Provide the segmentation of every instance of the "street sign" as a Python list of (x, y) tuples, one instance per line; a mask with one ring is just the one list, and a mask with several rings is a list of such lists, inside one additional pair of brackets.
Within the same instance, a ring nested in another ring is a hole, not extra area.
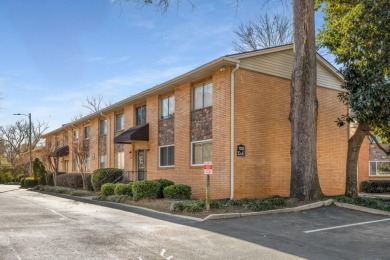
[(237, 156), (241, 156), (244, 157), (245, 155), (245, 146), (240, 144), (240, 145), (237, 146)]
[(204, 162), (204, 173), (205, 175), (209, 175), (213, 173), (212, 166), (212, 162), (208, 161), (209, 162)]

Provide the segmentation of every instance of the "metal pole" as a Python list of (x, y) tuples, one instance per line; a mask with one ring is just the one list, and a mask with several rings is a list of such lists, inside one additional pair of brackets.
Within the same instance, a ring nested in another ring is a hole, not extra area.
[(206, 181), (206, 210), (209, 211), (210, 209), (210, 174), (205, 175), (207, 176)]
[(29, 152), (30, 168), (30, 176), (32, 177), (36, 177), (34, 176), (33, 176), (32, 161), (32, 130), (31, 117), (31, 113), (28, 114), (29, 120)]

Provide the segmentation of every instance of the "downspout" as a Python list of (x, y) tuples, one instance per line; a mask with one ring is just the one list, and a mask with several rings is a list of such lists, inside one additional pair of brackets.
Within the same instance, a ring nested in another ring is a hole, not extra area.
[(235, 90), (235, 77), (234, 73), (239, 69), (239, 63), (237, 63), (235, 68), (231, 71), (231, 77), (230, 81), (231, 85), (230, 87), (231, 91), (231, 105), (230, 118), (231, 116), (230, 123), (231, 132), (230, 141), (231, 146), (230, 165), (230, 178), (231, 176), (230, 185), (231, 190), (230, 193), (230, 199), (233, 200), (234, 198), (234, 181), (235, 175), (234, 169), (235, 165), (234, 161), (235, 157), (235, 151), (234, 147), (235, 142), (234, 138), (235, 134), (234, 127), (234, 123), (235, 119), (234, 115), (235, 109), (235, 100), (234, 96)]
[[(100, 114), (107, 119), (107, 134), (106, 141), (107, 149), (106, 147), (107, 161), (107, 167), (111, 167), (110, 155), (111, 153), (111, 139), (109, 135), (111, 135), (110, 118), (106, 115), (102, 114), (104, 113), (102, 111)], [(99, 159), (100, 161), (100, 158)]]

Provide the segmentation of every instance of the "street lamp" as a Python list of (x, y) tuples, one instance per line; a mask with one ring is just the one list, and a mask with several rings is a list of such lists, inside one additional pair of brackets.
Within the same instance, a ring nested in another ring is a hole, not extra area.
[(32, 130), (31, 117), (31, 113), (26, 114), (18, 113), (16, 114), (12, 114), (15, 115), (20, 115), (27, 116), (29, 119), (29, 153), (30, 169), (30, 176), (33, 177), (32, 168), (32, 148), (31, 150), (32, 146), (31, 142), (32, 136)]

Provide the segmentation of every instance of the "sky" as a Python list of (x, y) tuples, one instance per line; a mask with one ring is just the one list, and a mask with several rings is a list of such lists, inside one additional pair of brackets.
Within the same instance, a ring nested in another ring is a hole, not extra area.
[[(186, 0), (182, 0), (180, 5), (173, 4), (165, 14), (157, 11), (154, 6), (140, 6), (131, 1), (97, 0), (18, 0), (0, 0), (0, 31), (1, 35), (0, 54), (0, 126), (10, 125), (23, 118), (13, 115), (14, 113), (32, 114), (32, 120), (48, 123), (50, 132), (70, 121), (76, 115), (81, 113), (87, 115), (87, 110), (81, 106), (87, 97), (102, 96), (106, 102), (114, 103), (171, 79), (221, 56), (234, 53), (233, 42), (236, 38), (234, 32), (240, 24), (245, 23), (262, 14), (283, 13), (292, 17), (291, 7), (282, 0), (270, 0), (267, 5), (264, 0), (191, 0), (193, 7)], [(322, 23), (322, 13), (317, 13), (316, 18), (316, 28)]]

